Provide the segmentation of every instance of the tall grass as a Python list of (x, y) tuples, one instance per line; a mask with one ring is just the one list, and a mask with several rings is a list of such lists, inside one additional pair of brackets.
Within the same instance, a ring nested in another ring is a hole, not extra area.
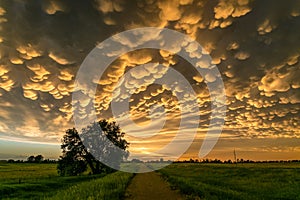
[(86, 182), (77, 184), (59, 192), (55, 196), (46, 199), (51, 200), (62, 200), (60, 199), (69, 200), (80, 200), (85, 199), (92, 200), (96, 199), (107, 200), (115, 200), (122, 199), (124, 195), (127, 186), (129, 182), (133, 176), (133, 174), (121, 172), (115, 172), (117, 173), (110, 174), (102, 178), (101, 178)]
[(50, 197), (56, 195), (57, 191), (63, 190), (76, 184), (89, 181), (95, 179), (101, 178), (105, 175), (102, 174), (98, 175), (85, 175), (68, 177), (64, 177), (58, 176), (56, 168), (57, 164), (46, 164), (24, 163), (0, 163), (0, 199), (41, 199), (45, 197), (45, 196)]
[(159, 171), (163, 174), (163, 175), (171, 184), (173, 188), (177, 188), (190, 199), (227, 199), (243, 199), (247, 200), (262, 199), (282, 199), (289, 200), (300, 199), (300, 164), (279, 164), (241, 164), (237, 166), (230, 164), (173, 164)]
[(14, 181), (19, 179), (23, 180), (32, 179), (36, 179), (52, 177), (58, 176), (57, 171), (57, 164), (45, 164), (25, 163), (0, 163), (0, 182)]

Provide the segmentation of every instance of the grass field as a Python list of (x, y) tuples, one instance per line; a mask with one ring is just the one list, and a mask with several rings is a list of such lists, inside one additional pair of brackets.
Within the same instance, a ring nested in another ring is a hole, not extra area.
[[(59, 177), (56, 170), (56, 164), (31, 164), (27, 163), (15, 164), (0, 163), (0, 199), (42, 199), (46, 198), (51, 199), (66, 199), (61, 197), (69, 196), (73, 199), (88, 199), (86, 198), (81, 198), (82, 196), (86, 197), (87, 193), (91, 193), (91, 200), (93, 195), (98, 197), (102, 195), (104, 200), (108, 196), (108, 199), (117, 199), (116, 196), (124, 195), (124, 189), (131, 178), (132, 174), (122, 173), (116, 173), (105, 176), (101, 175), (94, 176), (88, 175), (69, 177)], [(77, 193), (71, 193), (76, 190)], [(111, 184), (108, 180), (112, 180)], [(93, 191), (97, 191), (97, 193), (93, 193)]]
[(77, 200), (87, 199), (91, 200), (93, 199), (98, 200), (96, 199), (107, 200), (116, 200), (123, 199), (127, 185), (133, 176), (133, 174), (121, 172), (115, 172), (117, 173), (110, 174), (102, 178), (97, 179), (90, 181), (87, 183), (81, 183), (73, 186), (65, 190), (58, 192), (58, 194), (48, 199), (59, 200), (63, 199), (66, 200), (70, 200), (79, 199)]
[(263, 163), (255, 164), (238, 164), (237, 166), (233, 164), (173, 164), (159, 171), (163, 174), (163, 175), (171, 184), (173, 188), (177, 188), (186, 195), (188, 199), (231, 199), (243, 199), (247, 200), (262, 199), (278, 199), (293, 200), (300, 199), (300, 163), (277, 163), (271, 164)]
[[(225, 164), (182, 163), (178, 164), (173, 164), (158, 171), (170, 182), (172, 189), (178, 189), (189, 199), (205, 199), (209, 200), (213, 199), (275, 199), (294, 200), (300, 199), (300, 163), (275, 163), (271, 164), (263, 163)], [(57, 175), (56, 164), (34, 164), (24, 163), (16, 164), (0, 163), (0, 199), (101, 199), (113, 200), (122, 199), (126, 188), (133, 175), (129, 173), (118, 172), (104, 176), (104, 175), (93, 176), (85, 174), (80, 176), (70, 177), (61, 177)]]
[(54, 177), (57, 176), (57, 169), (56, 171), (57, 164), (41, 164), (21, 163), (14, 163), (16, 164), (8, 163), (0, 163), (0, 181), (1, 183), (6, 182), (18, 182), (19, 179), (24, 180), (46, 178)]

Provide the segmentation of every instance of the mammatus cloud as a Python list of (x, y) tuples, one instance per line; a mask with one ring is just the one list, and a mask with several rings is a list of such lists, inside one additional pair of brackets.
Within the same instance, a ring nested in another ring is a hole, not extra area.
[[(199, 59), (198, 67), (208, 71), (215, 66), (221, 71), (225, 86), (227, 98), (227, 114), (223, 137), (227, 139), (238, 138), (260, 138), (264, 139), (285, 138), (299, 138), (300, 68), (299, 60), (300, 56), (299, 47), (300, 5), (298, 1), (280, 2), (272, 2), (265, 0), (232, 0), (198, 1), (194, 0), (162, 1), (89, 0), (69, 1), (47, 0), (42, 2), (36, 1), (0, 1), (0, 138), (16, 138), (44, 142), (59, 142), (64, 130), (73, 127), (71, 96), (75, 87), (74, 82), (77, 70), (89, 52), (99, 43), (114, 34), (129, 29), (148, 26), (169, 28), (188, 35), (197, 41), (205, 48), (205, 52), (200, 52), (192, 46), (185, 47), (190, 57)], [(79, 105), (83, 118), (92, 111), (84, 109), (90, 104), (95, 104), (95, 111), (99, 117), (111, 118), (110, 101), (114, 98), (124, 99), (129, 95), (131, 99), (130, 105), (132, 117), (137, 123), (146, 124), (152, 110), (157, 105), (163, 105), (168, 115), (168, 123), (158, 136), (143, 141), (132, 137), (132, 149), (140, 153), (159, 147), (153, 144), (160, 139), (164, 145), (174, 137), (179, 116), (178, 100), (174, 94), (183, 93), (184, 89), (174, 83), (172, 87), (165, 85), (160, 86), (151, 84), (157, 79), (162, 78), (169, 68), (173, 68), (185, 76), (197, 95), (197, 100), (200, 110), (199, 139), (203, 138), (208, 125), (210, 114), (210, 97), (205, 81), (214, 83), (216, 77), (209, 73), (202, 77), (183, 59), (173, 53), (161, 50), (143, 49), (122, 55), (110, 65), (100, 80), (93, 80), (97, 87), (97, 92), (94, 101), (87, 100)], [(153, 34), (153, 38), (145, 38), (141, 41), (115, 39), (128, 47), (159, 37)], [(126, 72), (129, 72), (129, 78), (125, 80), (122, 88), (113, 95), (113, 91)], [(203, 58), (209, 53), (212, 58), (212, 64)], [(143, 64), (144, 68), (135, 68)], [(184, 41), (172, 41), (180, 43)]]

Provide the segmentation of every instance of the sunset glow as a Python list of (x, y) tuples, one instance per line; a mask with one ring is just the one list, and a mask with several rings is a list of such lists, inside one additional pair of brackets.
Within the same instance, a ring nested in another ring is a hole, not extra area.
[[(170, 158), (153, 152), (171, 142), (177, 134), (184, 134), (179, 132), (180, 120), (192, 118), (188, 111), (194, 111), (194, 106), (180, 108), (181, 102), (177, 95), (184, 95), (188, 88), (181, 87), (180, 82), (164, 78), (171, 68), (183, 75), (195, 93), (196, 98), (186, 95), (186, 101), (196, 101), (199, 111), (195, 111), (200, 117), (199, 121), (188, 121), (198, 124), (197, 133), (192, 144), (180, 159), (199, 158), (198, 153), (207, 132), (212, 112), (210, 94), (206, 83), (214, 83), (218, 77), (208, 71), (214, 68), (218, 70), (224, 83), (226, 98), (226, 116), (222, 133), (216, 146), (205, 158), (232, 159), (234, 148), (239, 158), (258, 160), (279, 160), (300, 159), (300, 36), (300, 1), (279, 1), (275, 3), (258, 0), (220, 0), (214, 1), (198, 0), (151, 0), (147, 1), (105, 0), (65, 1), (54, 0), (34, 1), (0, 0), (0, 159), (25, 158), (30, 154), (44, 153), (45, 157), (54, 158), (59, 156), (61, 139), (67, 129), (75, 127), (73, 116), (72, 94), (78, 91), (79, 86), (75, 84), (77, 72), (88, 54), (103, 41), (118, 33), (136, 28), (151, 27), (167, 28), (185, 34), (197, 42), (203, 47), (201, 51), (192, 45), (186, 45), (186, 41), (172, 41), (174, 47), (172, 52), (158, 49), (144, 49), (131, 51), (118, 57), (105, 71), (100, 80), (92, 80), (97, 87), (95, 98), (78, 102), (82, 120), (93, 112), (101, 119), (115, 120), (111, 107), (112, 98), (120, 100), (130, 98), (130, 117), (141, 129), (126, 124), (129, 119), (124, 113), (124, 123), (122, 127), (130, 144), (129, 151), (139, 154), (141, 158), (149, 159)], [(196, 66), (208, 72), (204, 77), (187, 61), (174, 53), (180, 52), (176, 45), (183, 46), (188, 56), (199, 60)], [(126, 38), (114, 38), (129, 49), (138, 43), (153, 40), (158, 40), (162, 37), (159, 33), (137, 41)], [(165, 80), (165, 85), (154, 84), (157, 79)], [(95, 111), (88, 110), (88, 105), (94, 105)], [(184, 133), (189, 133), (190, 128), (185, 126)], [(118, 52), (111, 52), (111, 56), (118, 55)], [(163, 115), (166, 123), (161, 123)], [(158, 132), (152, 130), (161, 127)]]

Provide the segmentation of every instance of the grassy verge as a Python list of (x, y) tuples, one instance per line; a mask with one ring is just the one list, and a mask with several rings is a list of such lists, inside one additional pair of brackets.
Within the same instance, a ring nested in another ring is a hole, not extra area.
[(75, 185), (59, 192), (54, 196), (47, 199), (56, 200), (62, 200), (60, 199), (68, 200), (87, 199), (91, 200), (95, 199), (108, 200), (114, 200), (123, 199), (126, 188), (129, 182), (133, 176), (133, 174), (121, 172), (115, 172), (117, 173), (110, 174), (102, 178), (97, 179)]
[(55, 195), (57, 191), (65, 189), (75, 184), (83, 182), (87, 182), (91, 180), (99, 178), (105, 176), (103, 175), (92, 176), (86, 175), (70, 177), (62, 177), (58, 176), (56, 168), (57, 164), (41, 164), (19, 163), (9, 164), (11, 163), (0, 163), (0, 199), (41, 199), (47, 196), (49, 197)]
[(160, 171), (167, 180), (171, 183), (172, 187), (177, 188), (190, 199), (243, 199), (247, 200), (258, 199), (286, 199), (284, 200), (300, 199), (300, 164), (289, 164), (285, 163), (283, 164), (241, 164), (237, 166), (229, 164), (173, 164), (161, 170)]

